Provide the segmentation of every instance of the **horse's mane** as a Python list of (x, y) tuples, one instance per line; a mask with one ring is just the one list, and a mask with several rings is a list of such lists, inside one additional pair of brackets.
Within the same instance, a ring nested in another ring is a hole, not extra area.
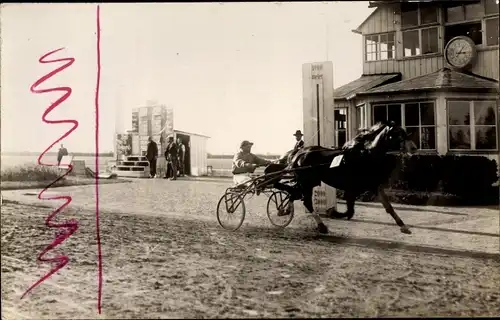
[(346, 142), (343, 147), (343, 149), (352, 149), (356, 147), (362, 146), (371, 149), (376, 146), (382, 137), (382, 134), (387, 127), (388, 129), (388, 124), (381, 122), (379, 122), (368, 129), (364, 129), (359, 133), (351, 140)]

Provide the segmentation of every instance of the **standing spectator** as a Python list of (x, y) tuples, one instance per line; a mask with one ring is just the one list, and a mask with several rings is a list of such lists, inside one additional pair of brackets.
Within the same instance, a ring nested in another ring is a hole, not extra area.
[(148, 143), (146, 157), (150, 164), (150, 178), (154, 178), (156, 175), (157, 160), (158, 154), (158, 148), (156, 142), (154, 142), (151, 136), (148, 139)]
[(163, 178), (167, 178), (169, 177), (168, 173), (170, 168), (172, 175), (171, 181), (172, 180), (176, 180), (177, 178), (177, 154), (178, 148), (172, 136), (168, 137), (166, 149), (164, 154), (167, 162), (167, 172), (165, 177)]
[(180, 137), (177, 138), (178, 154), (178, 160), (179, 176), (182, 177), (184, 176), (184, 170), (185, 162), (184, 164), (185, 154), (185, 147), (180, 138)]
[(294, 135), (296, 139), (296, 143), (294, 147), (293, 151), (296, 152), (304, 147), (304, 141), (302, 140), (303, 134), (302, 135), (301, 130), (296, 130), (296, 133)]
[(68, 152), (66, 148), (64, 148), (63, 144), (61, 144), (59, 149), (57, 158), (58, 166), (60, 166), (60, 163), (63, 157), (68, 155)]

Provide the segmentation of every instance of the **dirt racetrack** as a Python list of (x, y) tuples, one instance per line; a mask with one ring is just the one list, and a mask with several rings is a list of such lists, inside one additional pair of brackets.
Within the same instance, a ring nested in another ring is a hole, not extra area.
[[(428, 316), (494, 316), (500, 314), (500, 263), (495, 248), (484, 254), (438, 248), (430, 250), (433, 240), (464, 246), (454, 232), (430, 231), (437, 223), (425, 222), (410, 236), (400, 234), (393, 224), (367, 223), (370, 212), (376, 209), (358, 207), (358, 221), (328, 221), (330, 232), (329, 236), (321, 236), (314, 232), (312, 219), (298, 212), (291, 226), (284, 230), (273, 229), (259, 207), (264, 199), (251, 200), (246, 224), (236, 233), (226, 232), (217, 225), (213, 209), (224, 184), (181, 181), (173, 186), (183, 190), (177, 200), (180, 210), (173, 212), (174, 206), (159, 214), (148, 214), (147, 205), (123, 206), (121, 211), (110, 199), (118, 198), (112, 193), (121, 188), (133, 195), (153, 183), (169, 188), (173, 185), (163, 181), (102, 186), (101, 226), (104, 268), (103, 307), (102, 318), (322, 317)], [(94, 213), (76, 200), (92, 187), (73, 187), (60, 190), (74, 194), (76, 205), (62, 214), (64, 219), (76, 218), (79, 222), (79, 230), (58, 249), (70, 257), (69, 265), (20, 301), (21, 294), (49, 269), (49, 265), (36, 262), (36, 257), (53, 238), (54, 233), (45, 227), (44, 220), (52, 210), (9, 202), (2, 207), (2, 314), (5, 319), (40, 319), (97, 318), (97, 266)], [(471, 232), (461, 235), (477, 247), (487, 248), (499, 240), (496, 230), (485, 234)], [(459, 212), (439, 215), (442, 222), (451, 221), (464, 225), (468, 223)], [(409, 237), (429, 242), (427, 247), (403, 242)], [(407, 221), (416, 223), (417, 214), (403, 212)], [(358, 237), (375, 230), (378, 238), (362, 238)], [(418, 216), (433, 214), (431, 208), (425, 213), (419, 212)], [(149, 196), (154, 197), (155, 189), (148, 189)], [(5, 198), (19, 198), (10, 192)], [(398, 243), (382, 239), (401, 239)]]

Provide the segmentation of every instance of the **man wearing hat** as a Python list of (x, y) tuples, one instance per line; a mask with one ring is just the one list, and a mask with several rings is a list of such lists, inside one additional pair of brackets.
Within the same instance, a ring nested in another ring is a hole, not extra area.
[(168, 178), (169, 168), (171, 171), (172, 176), (171, 180), (177, 180), (177, 152), (178, 148), (172, 136), (169, 136), (167, 140), (167, 146), (166, 146), (164, 155), (167, 162), (167, 172), (164, 178)]
[(293, 149), (294, 154), (295, 153), (299, 150), (304, 147), (304, 142), (302, 139), (303, 135), (301, 132), (301, 130), (296, 130), (295, 134), (294, 135), (296, 139), (296, 143)]
[(253, 173), (258, 166), (271, 164), (271, 161), (260, 158), (250, 152), (253, 145), (251, 141), (243, 140), (240, 145), (240, 149), (233, 158), (232, 169), (233, 176), (233, 180), (235, 184), (241, 184), (250, 180), (251, 180), (250, 173)]

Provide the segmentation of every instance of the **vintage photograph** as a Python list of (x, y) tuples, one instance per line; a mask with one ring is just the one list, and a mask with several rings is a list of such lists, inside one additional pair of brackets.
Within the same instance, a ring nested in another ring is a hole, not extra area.
[(79, 3), (4, 3), (0, 4), (1, 210), (1, 319), (106, 319), (464, 317), (492, 317), (500, 315), (499, 0), (438, 1), (410, 1)]

